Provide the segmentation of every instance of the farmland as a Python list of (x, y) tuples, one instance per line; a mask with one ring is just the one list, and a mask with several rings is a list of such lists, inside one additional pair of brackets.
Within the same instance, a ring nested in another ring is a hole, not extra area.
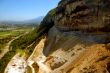
[(31, 31), (32, 29), (32, 27), (25, 27), (21, 28), (15, 27), (10, 27), (8, 28), (0, 28), (0, 53), (1, 53), (3, 49), (9, 41), (10, 41), (16, 37), (27, 32)]

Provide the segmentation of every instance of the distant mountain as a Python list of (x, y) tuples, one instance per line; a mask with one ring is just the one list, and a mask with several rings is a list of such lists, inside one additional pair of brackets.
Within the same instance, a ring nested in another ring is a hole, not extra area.
[(36, 23), (39, 24), (41, 24), (39, 23), (43, 20), (44, 16), (39, 16), (41, 17), (37, 17), (37, 18), (25, 21), (23, 22), (26, 23), (35, 23), (36, 25)]
[(44, 16), (41, 16), (33, 19), (21, 21), (1, 21), (0, 24), (41, 24), (39, 23), (43, 20)]

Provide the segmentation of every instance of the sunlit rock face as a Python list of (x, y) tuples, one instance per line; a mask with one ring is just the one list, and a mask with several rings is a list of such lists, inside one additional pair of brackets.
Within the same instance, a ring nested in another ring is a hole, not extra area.
[[(41, 23), (39, 31), (40, 30), (42, 29), (47, 30), (43, 32), (48, 32), (49, 29), (50, 31), (50, 28), (54, 26), (56, 28), (61, 31), (66, 32), (73, 31), (78, 32), (78, 34), (83, 36), (83, 37), (87, 36), (87, 38), (89, 38), (93, 40), (96, 40), (96, 42), (101, 43), (106, 43), (110, 42), (110, 36), (109, 38), (110, 34), (110, 0), (105, 0), (107, 1), (103, 0), (61, 0), (58, 5), (55, 9), (53, 9), (49, 12)], [(92, 35), (92, 39), (91, 37)], [(80, 34), (81, 33), (83, 34)], [(84, 34), (85, 33), (87, 34)]]
[[(110, 0), (61, 0), (56, 8), (50, 11), (41, 23), (39, 30), (43, 32), (45, 29), (47, 33), (47, 34), (44, 41), (39, 43), (36, 48), (34, 52), (35, 53), (30, 56), (32, 57), (31, 60), (35, 61), (39, 69), (38, 70), (36, 73), (109, 73), (110, 71), (109, 66), (110, 68), (110, 36)], [(40, 53), (36, 55), (37, 52), (40, 51)]]
[(92, 41), (93, 39), (95, 42), (102, 43), (109, 43), (110, 41), (110, 36), (109, 38), (110, 34), (110, 0), (105, 0), (107, 1), (103, 0), (61, 0), (56, 8), (55, 8), (50, 11), (49, 12), (46, 16), (41, 23), (40, 28), (39, 30), (47, 33), (50, 29), (51, 28), (54, 26), (58, 30), (62, 32), (66, 32), (75, 31), (75, 33), (83, 38), (87, 37), (87, 39)]
[(109, 33), (110, 25), (109, 27), (110, 23), (110, 0), (105, 0), (107, 1), (103, 0), (61, 0), (59, 3), (57, 8), (56, 9), (55, 24), (55, 26), (60, 27), (63, 29), (72, 30), (90, 31), (97, 31), (95, 30), (102, 31), (106, 31), (106, 32), (108, 31)]
[[(45, 38), (45, 41), (39, 43), (35, 50), (34, 54), (31, 55), (32, 58), (30, 59), (32, 60), (37, 63), (35, 64), (38, 65), (38, 68), (36, 73), (109, 73), (110, 71), (109, 69), (110, 65), (110, 44), (97, 44), (93, 42), (88, 41), (84, 39), (74, 35), (69, 32), (70, 33), (64, 32), (62, 33), (57, 30), (56, 28), (52, 28), (49, 32), (49, 34), (47, 38)], [(38, 51), (43, 51), (38, 55), (37, 53)], [(38, 48), (42, 46), (43, 46), (43, 50), (40, 48)], [(32, 67), (35, 69), (36, 69), (36, 67)], [(42, 45), (43, 44), (45, 45)]]
[(26, 61), (24, 57), (20, 57), (20, 54), (18, 52), (11, 60), (7, 66), (4, 73), (24, 73), (26, 70), (27, 65)]

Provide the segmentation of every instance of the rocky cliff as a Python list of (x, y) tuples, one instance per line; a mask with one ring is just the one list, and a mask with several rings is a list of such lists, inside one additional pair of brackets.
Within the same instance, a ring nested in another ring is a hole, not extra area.
[(33, 72), (38, 73), (109, 73), (110, 71), (110, 36), (110, 0), (61, 0), (56, 8), (50, 11), (41, 23), (40, 27), (37, 31), (41, 33), (42, 36), (45, 32), (47, 34), (39, 43), (36, 47), (34, 51), (28, 60), (33, 62), (36, 66), (31, 66), (32, 70), (36, 70)]

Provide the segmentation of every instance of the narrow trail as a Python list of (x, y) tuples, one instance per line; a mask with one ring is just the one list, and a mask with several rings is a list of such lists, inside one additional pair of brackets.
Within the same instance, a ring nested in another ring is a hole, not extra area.
[[(42, 50), (40, 49), (44, 47), (45, 38), (44, 40), (43, 38), (35, 48), (33, 52), (30, 56), (27, 61), (29, 67), (31, 68), (32, 72), (33, 73), (37, 73), (38, 70), (36, 70), (36, 67), (32, 66), (35, 62), (37, 66), (38, 65), (42, 70), (42, 68), (46, 70), (47, 71), (48, 71), (48, 67), (43, 64), (43, 62), (44, 62), (46, 58), (45, 57), (42, 53), (43, 49)], [(37, 54), (35, 53), (41, 54), (41, 56), (40, 54), (37, 58), (33, 56)], [(40, 64), (41, 66), (42, 67), (39, 66)]]
[(9, 41), (5, 47), (4, 48), (1, 54), (0, 55), (0, 60), (9, 50), (10, 46), (13, 41), (24, 35), (28, 33), (28, 32), (25, 33), (20, 35), (14, 38), (10, 41)]
[(12, 41), (16, 39), (12, 39), (12, 40), (8, 42), (8, 43), (2, 51), (0, 55), (0, 60), (9, 50), (9, 48)]

